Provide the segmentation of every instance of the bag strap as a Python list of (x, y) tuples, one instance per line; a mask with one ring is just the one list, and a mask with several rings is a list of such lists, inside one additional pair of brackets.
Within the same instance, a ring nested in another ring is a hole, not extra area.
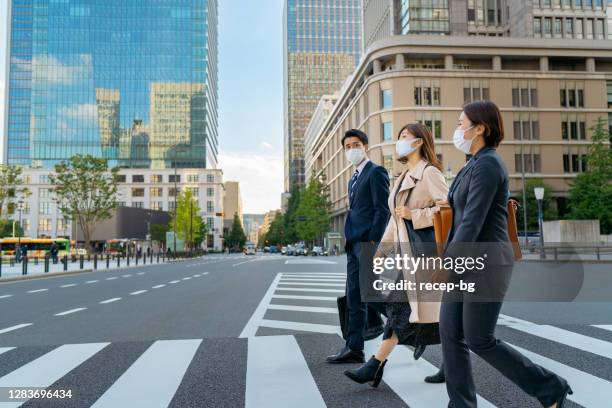
[[(407, 206), (408, 201), (411, 195), (412, 191), (415, 188), (413, 187), (409, 192), (407, 195), (406, 199), (404, 203), (404, 206)], [(431, 164), (427, 162), (427, 163), (424, 169), (423, 168), (423, 173), (424, 173), (426, 169), (430, 166), (431, 166)], [(416, 188), (417, 181), (415, 178), (415, 186)], [(408, 176), (408, 174), (405, 175)]]

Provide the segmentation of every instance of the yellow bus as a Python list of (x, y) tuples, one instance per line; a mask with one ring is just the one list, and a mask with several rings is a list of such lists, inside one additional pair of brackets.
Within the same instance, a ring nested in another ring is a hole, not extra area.
[(58, 256), (69, 255), (70, 253), (70, 240), (63, 238), (30, 238), (24, 237), (20, 238), (14, 237), (0, 239), (0, 249), (2, 256), (14, 256), (18, 243), (23, 246), (27, 246), (28, 254), (29, 257), (44, 257), (46, 253), (50, 253), (51, 247), (54, 242), (58, 245)]

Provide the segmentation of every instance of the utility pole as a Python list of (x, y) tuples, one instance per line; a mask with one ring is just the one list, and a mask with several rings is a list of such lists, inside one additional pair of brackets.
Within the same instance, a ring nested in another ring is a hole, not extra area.
[(190, 202), (190, 224), (189, 228), (190, 240), (190, 255), (192, 255), (193, 243), (193, 232), (192, 228), (193, 206), (193, 197), (191, 197)]
[(174, 211), (173, 234), (173, 249), (174, 257), (176, 257), (176, 253), (177, 249), (176, 247), (177, 231), (177, 193), (178, 195), (177, 186), (177, 161), (175, 156), (174, 165)]

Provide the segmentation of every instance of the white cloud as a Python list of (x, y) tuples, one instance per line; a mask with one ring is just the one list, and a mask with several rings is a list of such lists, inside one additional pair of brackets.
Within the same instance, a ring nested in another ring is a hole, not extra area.
[(83, 122), (97, 121), (97, 108), (96, 104), (75, 104), (68, 106), (63, 106), (58, 109), (58, 115), (67, 117), (67, 118), (79, 120)]
[(262, 147), (263, 146), (268, 149), (273, 149), (273, 148), (272, 144), (269, 143), (265, 141), (263, 141), (262, 143)]
[(267, 155), (255, 155), (243, 153), (227, 153), (219, 155), (219, 166), (223, 172), (224, 181), (239, 181), (244, 213), (264, 213), (271, 210), (280, 208), (280, 197), (283, 190), (283, 160), (281, 156)]

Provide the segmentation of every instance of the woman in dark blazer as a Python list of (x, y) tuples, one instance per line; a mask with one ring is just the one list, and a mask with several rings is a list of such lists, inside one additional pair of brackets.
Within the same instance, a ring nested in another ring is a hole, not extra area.
[[(520, 387), (525, 392), (538, 399), (544, 407), (562, 408), (568, 394), (573, 393), (566, 380), (532, 362), (513, 348), (496, 338), (494, 332), (512, 267), (513, 258), (510, 250), (505, 257), (497, 253), (495, 266), (484, 269), (480, 275), (485, 280), (497, 280), (495, 289), (503, 293), (488, 301), (483, 301), (473, 294), (460, 291), (444, 293), (440, 315), (440, 329), (447, 389), (450, 399), (449, 407), (461, 408), (478, 406), (470, 361), (470, 351), (475, 353)], [(504, 164), (496, 149), (504, 138), (502, 117), (497, 106), (489, 101), (478, 101), (465, 106), (453, 137), (454, 147), (472, 156), (456, 177), (449, 190), (448, 203), (453, 208), (453, 221), (445, 256), (465, 256), (466, 247), (481, 250), (488, 245), (502, 245), (509, 242), (507, 226), (508, 175)], [(451, 280), (459, 276), (451, 272)]]

